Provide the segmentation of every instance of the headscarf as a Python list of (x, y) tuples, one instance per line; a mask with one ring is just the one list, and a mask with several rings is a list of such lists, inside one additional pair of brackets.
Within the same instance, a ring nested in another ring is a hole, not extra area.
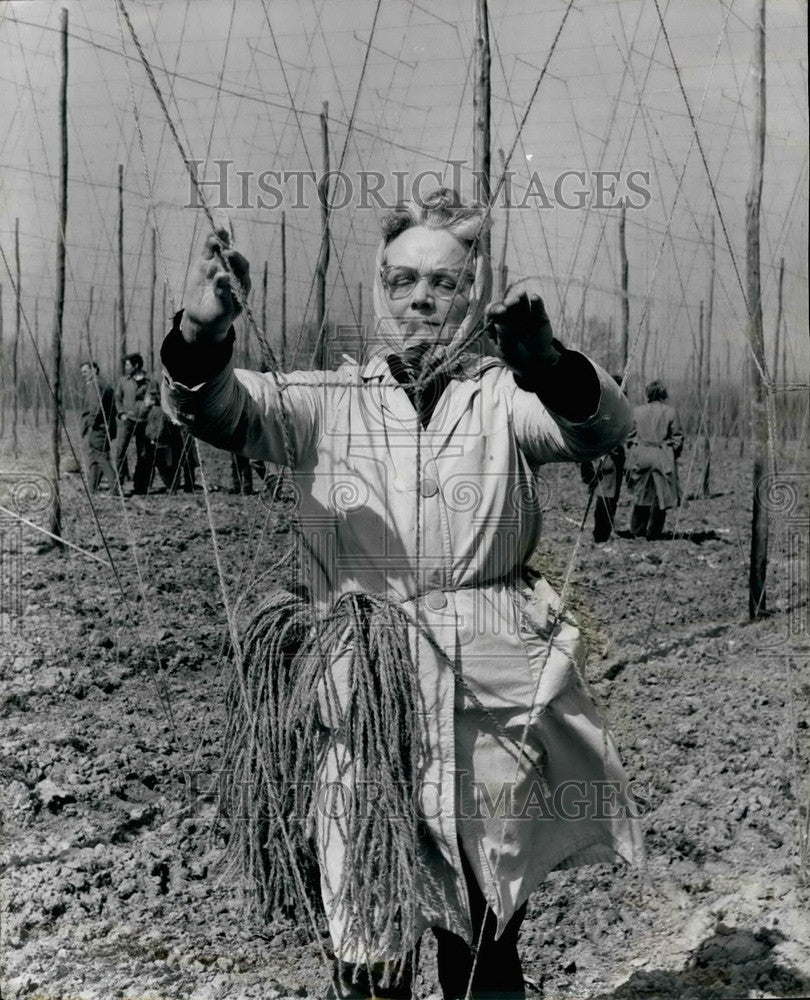
[[(497, 357), (497, 352), (485, 329), (484, 320), (485, 310), (491, 299), (493, 282), (491, 265), (488, 255), (473, 250), (475, 262), (474, 278), (469, 294), (466, 314), (449, 342), (429, 352), (431, 357), (430, 367), (432, 372), (444, 371), (456, 378), (467, 378), (476, 371), (483, 357)], [(392, 353), (402, 354), (402, 336), (398, 322), (392, 317), (381, 272), (387, 248), (391, 244), (382, 239), (376, 252), (373, 291), (375, 323), (374, 333), (376, 344), (373, 356), (386, 356)]]

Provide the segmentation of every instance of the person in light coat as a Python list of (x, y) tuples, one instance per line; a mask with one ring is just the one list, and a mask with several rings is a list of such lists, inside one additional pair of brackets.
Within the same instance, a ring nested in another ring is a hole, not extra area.
[[(547, 582), (525, 568), (539, 542), (543, 487), (537, 476), (544, 463), (593, 461), (622, 442), (632, 426), (628, 404), (613, 379), (587, 358), (555, 341), (541, 298), (515, 290), (491, 305), (491, 266), (478, 244), (485, 215), (443, 188), (418, 207), (402, 206), (387, 217), (375, 264), (374, 299), (376, 330), (361, 360), (345, 359), (336, 370), (272, 375), (233, 369), (233, 319), (249, 286), (247, 261), (229, 246), (225, 230), (209, 238), (184, 308), (162, 348), (165, 408), (194, 434), (216, 446), (291, 468), (298, 489), (301, 522), (309, 549), (306, 582), (314, 604), (325, 607), (350, 591), (389, 596), (418, 625), (409, 636), (419, 678), (425, 744), (417, 805), (427, 831), (428, 891), (415, 884), (407, 938), (413, 944), (430, 927), (438, 939), (438, 974), (444, 996), (524, 996), (517, 939), (529, 896), (552, 869), (597, 861), (638, 860), (643, 852), (636, 813), (639, 801), (620, 764), (614, 743), (583, 682), (584, 649), (578, 629)], [(391, 985), (388, 972), (401, 957), (403, 939), (353, 936), (342, 907), (347, 845), (340, 818), (325, 808), (318, 817), (317, 846), (323, 900), (336, 957), (330, 996), (410, 996), (412, 966)], [(322, 759), (318, 779), (325, 788), (351, 779), (339, 738)], [(328, 681), (345, 703), (351, 681), (337, 654)], [(325, 727), (331, 725), (328, 700), (320, 689)]]
[[(600, 544), (609, 541), (614, 528), (616, 511), (617, 510), (626, 458), (624, 446), (620, 443), (598, 462), (584, 462), (580, 464), (580, 471), (583, 482), (594, 495), (593, 539), (595, 543)], [(613, 379), (621, 386), (622, 376), (614, 374)]]
[(634, 408), (634, 426), (627, 442), (627, 484), (633, 495), (634, 504), (631, 516), (631, 531), (633, 535), (651, 540), (660, 538), (663, 532), (667, 510), (678, 506), (681, 497), (677, 465), (683, 446), (684, 438), (677, 412), (667, 401), (668, 397), (667, 389), (661, 381), (656, 379), (646, 386), (647, 402)]

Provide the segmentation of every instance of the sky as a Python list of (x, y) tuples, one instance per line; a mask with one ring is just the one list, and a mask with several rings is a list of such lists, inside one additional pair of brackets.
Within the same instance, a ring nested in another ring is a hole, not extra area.
[[(304, 319), (314, 319), (313, 275), (320, 242), (320, 207), (308, 171), (323, 172), (321, 113), (327, 101), (331, 169), (335, 170), (328, 313), (334, 323), (349, 324), (368, 319), (372, 269), (382, 208), (368, 191), (378, 188), (383, 201), (450, 182), (471, 197), (473, 0), (239, 0), (122, 0), (166, 107), (161, 107), (128, 27), (113, 0), (13, 2), (0, 6), (0, 244), (14, 275), (14, 226), (19, 218), (24, 361), (33, 357), (32, 334), (45, 350), (53, 323), (56, 258), (60, 9), (69, 13), (69, 165), (66, 345), (70, 359), (91, 350), (105, 367), (113, 364), (117, 261), (118, 163), (124, 166), (124, 259), (128, 349), (149, 354), (153, 225), (157, 231), (156, 342), (162, 337), (164, 283), (168, 312), (182, 304), (184, 282), (210, 225), (196, 198), (185, 160), (198, 160), (200, 180), (228, 179), (227, 192), (213, 182), (202, 187), (217, 219), (231, 225), (238, 248), (252, 261), (254, 311), (260, 318), (262, 271), (267, 263), (267, 338), (276, 346), (279, 337), (282, 209), (287, 229), (289, 338), (295, 341)], [(746, 0), (491, 0), (493, 179), (501, 176), (500, 148), (510, 157), (512, 209), (493, 208), (492, 251), (497, 265), (504, 245), (511, 278), (529, 277), (545, 299), (555, 328), (567, 343), (581, 343), (583, 316), (620, 323), (617, 195), (631, 195), (627, 213), (631, 340), (637, 364), (649, 317), (648, 365), (658, 373), (683, 374), (694, 356), (700, 303), (708, 298), (711, 218), (716, 218), (716, 272), (712, 358), (717, 372), (738, 375), (746, 359), (745, 204), (752, 163), (754, 2)], [(798, 0), (769, 0), (767, 7), (767, 137), (762, 209), (762, 292), (766, 346), (770, 353), (775, 328), (779, 260), (785, 258), (783, 296), (789, 379), (807, 376), (808, 121), (806, 5)], [(6, 345), (14, 324), (12, 280), (0, 256)]]

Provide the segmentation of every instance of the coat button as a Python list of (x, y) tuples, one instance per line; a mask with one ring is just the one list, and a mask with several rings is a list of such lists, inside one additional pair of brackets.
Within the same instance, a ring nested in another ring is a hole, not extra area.
[(439, 611), (445, 608), (448, 602), (445, 594), (439, 590), (435, 590), (427, 593), (425, 600), (427, 607), (434, 611)]
[(420, 492), (422, 496), (427, 498), (433, 496), (437, 493), (439, 488), (437, 482), (431, 478), (423, 478), (420, 484)]

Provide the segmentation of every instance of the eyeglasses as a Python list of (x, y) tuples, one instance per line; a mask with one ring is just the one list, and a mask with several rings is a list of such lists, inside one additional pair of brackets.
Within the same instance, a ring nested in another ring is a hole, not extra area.
[(380, 274), (391, 299), (400, 299), (409, 296), (421, 279), (425, 278), (431, 291), (437, 298), (450, 299), (459, 291), (465, 291), (473, 281), (470, 273), (441, 270), (423, 274), (409, 267), (387, 265), (380, 268)]

